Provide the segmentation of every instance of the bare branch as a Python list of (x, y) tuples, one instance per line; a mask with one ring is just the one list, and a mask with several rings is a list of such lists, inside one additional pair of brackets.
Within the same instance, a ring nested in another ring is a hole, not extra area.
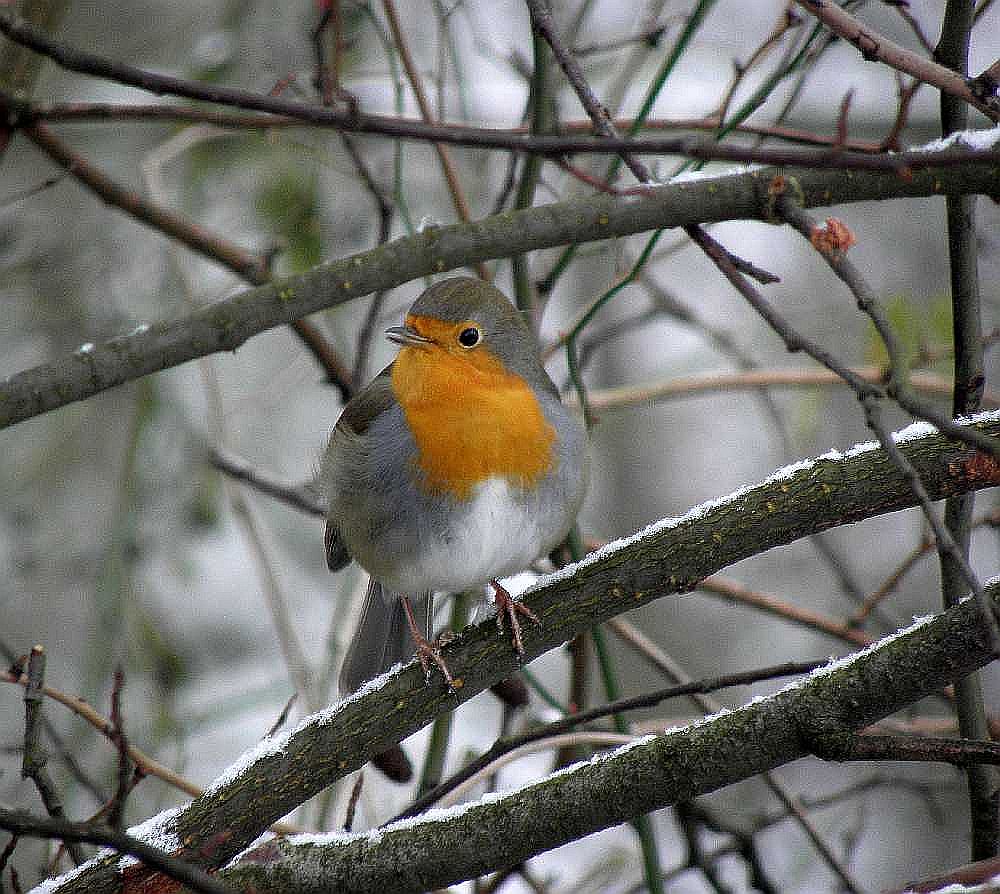
[[(475, 223), (428, 229), (421, 233), (210, 304), (174, 321), (140, 325), (131, 333), (99, 345), (85, 345), (68, 357), (13, 375), (0, 384), (0, 429), (136, 378), (218, 351), (235, 349), (253, 335), (360, 296), (396, 286), (421, 276), (465, 266), (471, 262), (554, 246), (615, 237), (655, 229), (730, 219), (771, 217), (774, 209), (765, 187), (777, 172), (764, 170), (653, 188), (645, 195), (620, 198), (596, 196), (498, 215)], [(895, 197), (997, 191), (995, 168), (970, 162), (960, 169), (947, 167), (915, 170), (906, 178), (876, 173), (788, 171), (800, 188), (803, 207)]]
[(995, 96), (987, 98), (978, 97), (970, 87), (967, 79), (949, 68), (907, 50), (873, 29), (863, 24), (839, 5), (825, 0), (797, 0), (798, 4), (815, 16), (831, 30), (858, 48), (866, 61), (879, 61), (909, 75), (942, 91), (960, 98), (980, 111), (994, 122), (1000, 120), (1000, 104)]
[[(847, 453), (806, 462), (764, 483), (655, 527), (613, 549), (607, 548), (530, 589), (522, 599), (543, 621), (523, 631), (527, 661), (599, 622), (672, 593), (688, 591), (699, 580), (740, 559), (824, 529), (917, 503), (903, 474), (882, 449), (869, 445)], [(488, 618), (455, 637), (444, 648), (445, 659), (462, 686), (452, 693), (443, 686), (428, 685), (417, 662), (373, 682), (362, 691), (256, 750), (250, 766), (238, 765), (171, 820), (171, 827), (203, 865), (222, 865), (273, 822), (335, 780), (358, 769), (366, 760), (421, 728), (445, 707), (453, 708), (514, 671), (519, 662), (512, 650), (498, 650), (494, 618)], [(935, 670), (922, 646), (910, 652), (903, 640), (894, 640), (886, 652), (895, 685), (918, 685), (921, 694), (932, 691), (989, 656), (989, 646), (974, 603), (964, 603), (942, 618), (948, 671)], [(1000, 483), (1000, 473), (974, 474), (967, 465), (968, 449), (937, 434), (911, 436), (897, 443), (936, 498)], [(863, 726), (878, 718), (866, 716), (889, 689), (876, 685), (860, 713), (852, 696), (850, 722)], [(97, 878), (114, 879), (114, 869), (100, 864), (59, 889), (66, 892), (83, 890)], [(986, 413), (977, 425), (992, 435), (1000, 431), (1000, 415)], [(871, 480), (880, 481), (878, 506), (871, 506)], [(772, 729), (762, 742), (788, 742)], [(712, 767), (728, 763), (713, 750)], [(315, 754), (336, 755), (336, 760), (316, 762)], [(902, 669), (908, 665), (921, 668), (912, 675)], [(767, 517), (766, 527), (752, 520)], [(962, 629), (974, 639), (966, 643)], [(951, 675), (939, 681), (938, 671)]]

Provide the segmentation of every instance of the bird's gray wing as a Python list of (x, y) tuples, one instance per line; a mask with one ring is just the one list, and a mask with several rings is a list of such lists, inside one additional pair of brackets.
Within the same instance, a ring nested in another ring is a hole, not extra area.
[[(347, 403), (342, 412), (331, 435), (324, 466), (330, 462), (331, 452), (352, 449), (352, 444), (365, 435), (374, 420), (392, 407), (395, 401), (391, 386), (391, 365), (385, 369)], [(342, 540), (337, 521), (332, 510), (326, 522), (324, 541), (327, 564), (331, 571), (338, 571), (350, 563), (351, 558)]]

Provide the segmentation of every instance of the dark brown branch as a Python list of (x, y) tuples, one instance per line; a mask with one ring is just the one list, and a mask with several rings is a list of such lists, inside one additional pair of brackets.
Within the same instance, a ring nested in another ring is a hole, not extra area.
[(998, 92), (1000, 86), (1000, 60), (998, 60), (969, 82), (969, 87), (973, 94), (979, 98), (984, 100), (997, 98)]
[[(352, 132), (554, 156), (572, 153), (618, 154), (622, 152), (681, 154), (697, 160), (720, 160), (860, 170), (906, 170), (933, 163), (925, 153), (904, 153), (888, 156), (872, 156), (856, 152), (820, 152), (739, 147), (710, 140), (683, 138), (649, 138), (642, 140), (611, 138), (546, 137), (486, 128), (444, 126), (394, 117), (340, 111), (230, 87), (195, 82), (150, 72), (57, 43), (10, 12), (0, 13), (0, 33), (45, 55), (69, 70), (109, 79), (160, 95), (173, 95), (295, 118), (301, 121)], [(7, 99), (7, 114), (12, 127), (31, 124), (30, 108)], [(960, 152), (939, 154), (935, 163), (960, 164), (969, 158)], [(980, 158), (995, 159), (998, 153), (986, 152)]]
[(796, 0), (799, 4), (835, 33), (857, 47), (866, 61), (878, 61), (961, 99), (976, 108), (993, 121), (1000, 121), (1000, 105), (994, 97), (987, 99), (976, 96), (971, 89), (966, 78), (952, 70), (929, 59), (924, 58), (902, 47), (868, 26), (864, 25), (837, 4), (826, 0)]
[[(57, 751), (58, 757), (66, 766), (75, 779), (84, 789), (88, 791), (98, 804), (106, 802), (108, 797), (97, 783), (86, 772), (45, 713), (41, 713), (40, 721), (46, 735)], [(4, 640), (0, 637), (0, 655), (11, 667), (8, 678), (21, 675), (20, 662), (14, 651)], [(5, 675), (0, 674), (0, 681), (5, 681)]]
[[(590, 119), (597, 134), (603, 137), (613, 137), (617, 135), (608, 110), (600, 103), (587, 82), (578, 63), (559, 38), (546, 0), (526, 0), (533, 26), (542, 36), (551, 48), (556, 59)], [(622, 160), (640, 182), (645, 183), (651, 181), (651, 176), (644, 164), (636, 159), (628, 152), (619, 153)]]
[(262, 258), (211, 234), (175, 212), (147, 201), (133, 191), (120, 186), (72, 150), (43, 123), (34, 123), (24, 128), (25, 135), (53, 161), (106, 202), (201, 254), (221, 264), (254, 284), (265, 282), (268, 277), (265, 263)]
[[(65, 144), (42, 123), (37, 122), (25, 128), (25, 134), (56, 163), (107, 203), (185, 245), (199, 254), (224, 266), (253, 284), (260, 285), (270, 280), (270, 274), (265, 260), (209, 232), (181, 215), (147, 200), (136, 193), (116, 183)], [(328, 379), (339, 388), (345, 402), (351, 395), (349, 374), (327, 341), (308, 320), (292, 321), (292, 327), (326, 372)]]
[(133, 775), (128, 743), (124, 729), (124, 721), (121, 700), (124, 684), (124, 672), (119, 665), (114, 672), (110, 716), (112, 729), (109, 736), (116, 747), (117, 755), (117, 786), (115, 794), (105, 810), (108, 825), (120, 832), (124, 829), (125, 802), (133, 786)]
[(963, 767), (983, 764), (1000, 765), (1000, 742), (978, 740), (862, 734), (856, 735), (833, 736), (813, 742), (813, 753), (824, 760), (839, 761), (896, 761), (941, 762)]
[(225, 882), (215, 878), (193, 864), (175, 857), (132, 836), (114, 829), (85, 823), (73, 823), (62, 820), (37, 818), (21, 811), (9, 811), (0, 809), (0, 827), (18, 836), (60, 840), (64, 841), (68, 849), (71, 844), (86, 843), (110, 847), (118, 853), (134, 856), (149, 866), (203, 894), (238, 894), (237, 889)]
[[(946, 224), (951, 292), (954, 366), (953, 416), (964, 416), (979, 410), (985, 383), (975, 199), (968, 197), (946, 197)], [(962, 495), (946, 500), (943, 525), (953, 538), (955, 550), (938, 546), (943, 604), (948, 607), (966, 596), (974, 495)], [(995, 768), (975, 765), (967, 767), (972, 859), (995, 856), (1000, 844), (1000, 818), (999, 813), (1000, 779)], [(968, 60), (973, 22), (973, 5), (967, 0), (947, 0), (939, 39), (934, 59), (964, 77), (968, 75)], [(973, 674), (956, 685), (956, 706), (962, 738), (978, 740), (989, 736), (981, 676)], [(941, 130), (944, 137), (968, 127), (969, 107), (951, 94), (940, 95)]]
[[(206, 124), (222, 128), (245, 129), (261, 129), (303, 127), (310, 123), (292, 117), (275, 114), (249, 114), (202, 107), (165, 104), (74, 103), (36, 103), (18, 107), (17, 117), (27, 121), (38, 120), (47, 122), (112, 123), (124, 121), (152, 123), (163, 122)], [(802, 144), (831, 147), (838, 144), (836, 135), (829, 136), (787, 126), (742, 123), (734, 127), (735, 132), (750, 134)], [(697, 118), (649, 118), (641, 125), (644, 131), (680, 130), (715, 131), (721, 126), (717, 115)], [(879, 153), (885, 148), (881, 143), (865, 140), (855, 139), (846, 141), (842, 148), (864, 153)], [(571, 120), (562, 123), (561, 131), (566, 134), (589, 133), (593, 127), (589, 121)], [(619, 118), (613, 121), (619, 131), (631, 130), (634, 119)], [(523, 135), (531, 132), (527, 125), (493, 132)], [(437, 122), (436, 127), (450, 129), (457, 126), (446, 122)]]
[[(32, 780), (50, 817), (58, 821), (66, 819), (62, 798), (47, 769), (48, 754), (41, 740), (41, 718), (43, 709), (45, 661), (45, 651), (39, 644), (31, 648), (25, 671), (26, 683), (23, 699), (25, 707), (25, 727), (21, 774), (23, 778)], [(65, 845), (74, 861), (79, 866), (87, 857), (77, 842), (69, 841)], [(18, 830), (8, 829), (19, 834)]]
[(281, 501), (292, 507), (321, 518), (326, 517), (326, 508), (316, 492), (307, 484), (294, 485), (271, 478), (258, 470), (243, 459), (216, 447), (208, 455), (209, 462), (216, 468), (233, 478), (246, 484), (258, 491)]
[[(867, 144), (859, 149), (837, 150), (836, 137), (806, 140), (822, 143), (825, 148), (817, 149), (743, 146), (687, 136), (638, 138), (533, 135), (511, 130), (455, 125), (428, 124), (412, 119), (362, 114), (357, 118), (340, 118), (346, 113), (259, 94), (248, 93), (247, 106), (275, 106), (274, 114), (293, 118), (301, 123), (329, 127), (342, 131), (424, 142), (432, 141), (475, 148), (491, 149), (553, 158), (573, 154), (617, 155), (623, 152), (657, 155), (678, 155), (701, 161), (720, 161), (842, 170), (897, 171), (903, 173), (930, 166), (960, 165), (970, 162), (996, 161), (1000, 156), (996, 149), (971, 151), (956, 149), (928, 152), (916, 150), (890, 154), (875, 154)], [(0, 96), (0, 109), (18, 126), (26, 126), (45, 117)], [(289, 126), (289, 120), (275, 119), (275, 126)], [(268, 127), (262, 120), (250, 126)]]

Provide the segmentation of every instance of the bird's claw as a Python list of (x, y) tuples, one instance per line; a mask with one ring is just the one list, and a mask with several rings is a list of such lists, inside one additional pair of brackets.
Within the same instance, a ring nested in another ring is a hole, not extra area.
[(523, 656), (525, 652), (522, 640), (521, 627), (518, 615), (522, 615), (537, 624), (541, 623), (537, 615), (523, 603), (514, 599), (507, 590), (495, 581), (491, 581), (491, 585), (494, 590), (494, 600), (497, 611), (496, 619), (499, 630), (503, 634), (505, 623), (505, 619), (510, 628), (513, 647), (519, 656)]

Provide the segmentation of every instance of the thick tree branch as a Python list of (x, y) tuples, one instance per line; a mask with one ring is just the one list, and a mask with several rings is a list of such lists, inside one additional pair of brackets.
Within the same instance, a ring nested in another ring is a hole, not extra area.
[[(245, 854), (223, 877), (257, 891), (293, 894), (390, 890), (404, 894), (442, 886), (523, 861), (536, 854), (646, 812), (692, 798), (807, 755), (815, 730), (856, 730), (899, 709), (993, 659), (989, 636), (973, 604), (963, 604), (898, 636), (883, 641), (845, 663), (824, 669), (768, 698), (592, 760), (502, 796), (491, 796), (452, 811), (433, 812), (423, 819), (391, 825), (369, 834), (271, 840)], [(1000, 585), (993, 585), (991, 598), (998, 599)]]
[[(773, 201), (767, 186), (778, 172), (766, 169), (709, 179), (683, 182), (651, 189), (647, 195), (617, 197), (602, 195), (492, 216), (474, 223), (434, 228), (280, 281), (275, 281), (200, 308), (176, 320), (140, 326), (131, 333), (98, 345), (86, 345), (70, 356), (15, 374), (0, 384), (0, 429), (123, 383), (217, 351), (234, 350), (253, 335), (329, 307), (424, 276), (537, 249), (612, 238), (662, 228), (737, 219), (771, 219)], [(894, 173), (831, 171), (788, 171), (800, 189), (803, 208), (850, 202), (945, 194), (1000, 193), (1000, 168), (994, 163), (969, 163), (961, 167), (924, 168), (901, 178)]]
[[(904, 476), (883, 450), (870, 443), (843, 454), (835, 453), (783, 470), (761, 484), (696, 508), (681, 519), (666, 520), (627, 540), (600, 550), (580, 563), (545, 579), (525, 594), (524, 601), (543, 621), (522, 631), (528, 661), (599, 622), (662, 597), (690, 590), (699, 580), (729, 564), (827, 528), (915, 505), (916, 499)], [(211, 868), (225, 863), (277, 819), (380, 752), (424, 726), (444, 709), (452, 709), (518, 668), (517, 657), (505, 640), (498, 639), (492, 617), (456, 636), (443, 650), (460, 688), (451, 694), (439, 680), (428, 685), (417, 662), (371, 683), (354, 696), (302, 722), (297, 728), (261, 744), (170, 820), (170, 829), (185, 845), (179, 855)], [(921, 434), (930, 427), (918, 427), (896, 441), (935, 499), (1000, 483), (1000, 468), (985, 457), (938, 434)], [(975, 625), (971, 620), (947, 648), (949, 667), (956, 677), (968, 672), (982, 657), (984, 634), (976, 627), (975, 647), (963, 639)], [(60, 886), (59, 891), (111, 892), (120, 890), (120, 877), (110, 860)], [(884, 716), (871, 706), (882, 704), (888, 690), (880, 684), (872, 687), (869, 701), (852, 701), (851, 729)], [(741, 747), (753, 741), (761, 754), (789, 745), (765, 723), (752, 736), (742, 733)], [(923, 660), (923, 654), (892, 646), (886, 654), (899, 663), (898, 685), (916, 685), (905, 668)], [(921, 695), (951, 681), (952, 675), (938, 681), (933, 664), (918, 674)], [(1000, 413), (991, 413), (971, 424), (993, 437), (1000, 433)], [(964, 603), (949, 618), (976, 618), (976, 605)], [(575, 802), (581, 817), (592, 816), (596, 801)], [(695, 761), (717, 766), (711, 749)], [(728, 756), (717, 765), (731, 765)]]
[(164, 875), (188, 885), (191, 890), (205, 894), (237, 894), (237, 889), (210, 876), (200, 868), (188, 862), (175, 858), (161, 848), (154, 846), (135, 836), (107, 826), (90, 823), (76, 823), (54, 818), (42, 819), (20, 811), (0, 810), (0, 827), (18, 836), (59, 840), (77, 845), (84, 843), (108, 846), (119, 854), (135, 856), (149, 866), (159, 869)]
[(740, 686), (787, 675), (809, 673), (826, 662), (791, 662), (777, 666), (698, 680), (665, 688), (631, 698), (624, 698), (587, 710), (569, 714), (558, 720), (543, 724), (523, 733), (498, 740), (490, 748), (405, 808), (393, 821), (421, 814), (468, 780), (481, 773), (500, 758), (526, 745), (555, 737), (578, 727), (615, 714), (655, 706), (666, 700), (692, 694), (705, 694), (733, 686)]

